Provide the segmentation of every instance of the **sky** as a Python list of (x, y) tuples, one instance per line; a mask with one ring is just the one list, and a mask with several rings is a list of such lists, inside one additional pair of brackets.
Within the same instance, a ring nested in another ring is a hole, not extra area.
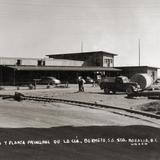
[(83, 51), (97, 51), (101, 50), (117, 54), (119, 55), (115, 59), (115, 66), (137, 65), (139, 64), (138, 57), (138, 41), (140, 38), (141, 61), (141, 65), (146, 65), (160, 67), (160, 61), (159, 63), (160, 53), (160, 0), (0, 0), (0, 57), (43, 57), (47, 54), (61, 53), (80, 52), (82, 41), (83, 43)]

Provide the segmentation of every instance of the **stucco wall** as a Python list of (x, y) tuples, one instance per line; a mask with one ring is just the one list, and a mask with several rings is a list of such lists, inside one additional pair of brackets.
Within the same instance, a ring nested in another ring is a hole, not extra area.
[(29, 59), (31, 60), (27, 59), (22, 59), (22, 61), (21, 65), (37, 65), (37, 61), (39, 60), (34, 59), (36, 60)]
[(82, 66), (84, 62), (82, 61), (67, 60), (61, 59), (44, 59), (45, 61), (45, 65), (48, 66)]
[(17, 63), (17, 59), (9, 58), (0, 58), (0, 65), (15, 65)]
[(153, 69), (149, 69), (148, 68), (147, 73), (153, 78), (154, 82), (157, 78), (157, 73), (158, 75), (157, 70)]

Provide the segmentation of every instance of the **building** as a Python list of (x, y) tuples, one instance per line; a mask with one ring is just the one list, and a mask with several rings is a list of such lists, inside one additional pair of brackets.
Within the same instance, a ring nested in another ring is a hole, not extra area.
[(122, 67), (117, 67), (117, 68), (122, 70), (121, 74), (128, 77), (129, 78), (131, 78), (134, 74), (141, 73), (146, 73), (152, 77), (154, 81), (157, 79), (158, 69), (160, 68), (148, 66), (124, 66)]
[(96, 80), (99, 77), (104, 75), (114, 77), (112, 76), (122, 75), (126, 76), (130, 78), (137, 73), (148, 73), (155, 81), (157, 78), (157, 72), (158, 68), (154, 67), (144, 66), (132, 66), (114, 67), (114, 59), (117, 54), (101, 51), (95, 51), (93, 52), (68, 53), (62, 54), (53, 54), (47, 55), (46, 54), (47, 58), (26, 58), (0, 57), (0, 85), (12, 85), (27, 84), (33, 82), (33, 79), (38, 79), (49, 76), (55, 77), (59, 79), (63, 82), (76, 83), (78, 76), (82, 76), (85, 78), (88, 76)]
[(77, 61), (81, 61), (82, 63), (83, 61), (82, 66), (91, 66), (108, 67), (114, 67), (114, 57), (118, 55), (116, 54), (111, 53), (102, 51), (97, 51), (95, 52), (86, 52), (74, 53), (58, 54), (46, 55), (50, 58), (61, 59), (74, 60), (75, 62)]
[(46, 76), (51, 76), (55, 77), (59, 79), (63, 82), (68, 81), (71, 83), (75, 83), (77, 79), (78, 76), (83, 76), (84, 78), (88, 76), (89, 76), (96, 79), (98, 75), (104, 75), (113, 76), (118, 75), (121, 70), (121, 69), (114, 68), (114, 56), (116, 56), (116, 54), (114, 54), (102, 51), (95, 51), (97, 52), (92, 52), (72, 53), (60, 54), (48, 55), (47, 54), (48, 58), (43, 58), (39, 59), (35, 58), (6, 58), (4, 57), (0, 58), (0, 79), (1, 85), (14, 85), (22, 83), (31, 83), (33, 79), (39, 79)]

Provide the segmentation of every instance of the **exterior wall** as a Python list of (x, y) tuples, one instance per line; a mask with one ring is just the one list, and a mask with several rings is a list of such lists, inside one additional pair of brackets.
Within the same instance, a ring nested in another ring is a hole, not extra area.
[(22, 61), (21, 65), (37, 65), (38, 62), (37, 61), (39, 60), (35, 59), (22, 59)]
[(50, 55), (48, 55), (48, 57), (58, 59), (74, 60), (78, 61), (76, 60), (84, 61), (83, 67), (84, 66), (93, 66), (110, 67), (114, 67), (114, 56), (116, 55), (105, 52), (85, 52), (83, 53), (67, 54)]
[(95, 53), (90, 56), (88, 56), (88, 57), (84, 64), (86, 65), (84, 66), (93, 66), (108, 67), (114, 67), (114, 56), (105, 54), (99, 54)]
[[(6, 58), (4, 57), (0, 58), (0, 65), (32, 65), (36, 66), (39, 65), (44, 66), (42, 65), (49, 66), (92, 66), (109, 67), (114, 67), (114, 55), (109, 54), (105, 53), (101, 53), (94, 52), (90, 54), (81, 54), (67, 55), (62, 55), (61, 58), (62, 59), (52, 58), (39, 59), (37, 58)], [(64, 60), (63, 57), (63, 56), (64, 56)], [(82, 59), (84, 60), (79, 60)]]
[(157, 70), (155, 69), (148, 69), (147, 72), (153, 79), (155, 81), (157, 78)]
[(45, 61), (45, 66), (82, 66), (84, 62), (85, 61), (78, 61), (70, 60), (56, 59), (44, 59)]
[(146, 73), (150, 75), (153, 79), (155, 81), (157, 78), (157, 73), (158, 75), (157, 70), (156, 68), (152, 68), (145, 66), (147, 67), (142, 67), (144, 66), (140, 67), (132, 67), (134, 68), (130, 67), (116, 67), (123, 70), (122, 71), (121, 74), (128, 77), (129, 78), (131, 78), (134, 74), (141, 73)]
[(129, 79), (134, 75), (138, 73), (147, 73), (147, 70), (144, 68), (120, 68), (122, 69), (122, 73), (121, 74), (128, 77)]
[[(37, 64), (38, 59), (34, 58), (36, 59), (32, 58), (10, 58), (6, 57), (8, 58), (4, 57), (0, 57), (0, 65), (37, 65)], [(19, 62), (20, 62), (20, 64), (16, 63)]]
[(114, 57), (110, 55), (105, 56), (107, 55), (103, 55), (103, 63), (102, 61), (103, 67), (114, 67)]
[[(30, 65), (34, 66), (41, 65), (44, 66), (42, 65), (47, 66), (82, 66), (84, 65), (84, 61), (72, 60), (60, 59), (56, 59), (50, 58), (46, 59), (26, 58), (27, 59), (23, 58), (25, 59), (21, 58), (0, 58), (0, 65), (26, 65), (30, 66)], [(38, 65), (38, 61), (41, 61), (41, 63), (39, 64)]]
[(16, 65), (17, 61), (17, 59), (13, 58), (0, 58), (0, 65)]
[(102, 66), (102, 57), (99, 55), (94, 54), (89, 56), (88, 56), (84, 63), (84, 66)]
[(15, 71), (12, 69), (8, 68), (4, 66), (0, 66), (0, 85), (3, 85), (1, 86), (6, 85), (14, 85), (15, 83), (15, 79), (16, 79), (15, 75)]

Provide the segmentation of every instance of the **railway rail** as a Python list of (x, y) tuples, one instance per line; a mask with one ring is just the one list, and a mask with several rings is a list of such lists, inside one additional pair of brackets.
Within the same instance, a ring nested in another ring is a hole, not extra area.
[[(39, 101), (48, 102), (57, 102), (64, 103), (86, 107), (86, 106), (90, 108), (99, 108), (103, 109), (101, 108), (116, 110), (120, 111), (124, 111), (128, 113), (132, 113), (137, 115), (141, 115), (147, 117), (158, 119), (160, 119), (160, 115), (157, 115), (155, 114), (142, 111), (141, 111), (130, 109), (118, 107), (102, 104), (96, 102), (94, 103), (79, 101), (75, 100), (71, 100), (56, 98), (43, 97), (31, 96), (27, 96), (23, 94), (16, 92), (15, 91), (15, 95), (2, 95), (0, 96), (4, 99), (13, 98), (18, 101), (25, 100)], [(117, 111), (116, 113), (118, 113)]]

